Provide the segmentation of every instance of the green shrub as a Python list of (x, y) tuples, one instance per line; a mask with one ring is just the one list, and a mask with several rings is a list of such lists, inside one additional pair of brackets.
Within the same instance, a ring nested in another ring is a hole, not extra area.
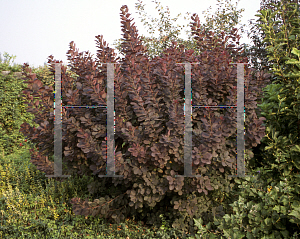
[[(168, 227), (168, 223), (162, 218), (163, 224), (158, 228), (151, 228), (143, 226), (141, 222), (135, 222), (134, 219), (127, 218), (125, 223), (117, 224), (109, 224), (106, 220), (90, 216), (76, 216), (72, 211), (72, 206), (68, 200), (73, 197), (90, 198), (91, 196), (88, 191), (88, 185), (95, 180), (93, 176), (89, 177), (85, 176), (81, 177), (74, 175), (70, 178), (62, 182), (46, 178), (44, 173), (38, 170), (30, 161), (30, 155), (27, 147), (5, 157), (0, 156), (0, 174), (1, 178), (0, 185), (0, 238), (61, 238), (127, 238), (179, 238), (182, 233)], [(109, 189), (101, 193), (104, 195), (108, 193)]]

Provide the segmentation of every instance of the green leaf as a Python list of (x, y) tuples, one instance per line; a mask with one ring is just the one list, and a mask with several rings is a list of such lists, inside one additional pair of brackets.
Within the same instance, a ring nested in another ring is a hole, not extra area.
[[(266, 17), (267, 13), (267, 11), (265, 10), (260, 10), (262, 11), (258, 11), (262, 14), (262, 16)], [(257, 15), (258, 15), (258, 14), (257, 13)]]
[(292, 48), (294, 49), (290, 52), (296, 55), (300, 58), (300, 50), (296, 49), (298, 48)]
[(286, 197), (284, 198), (283, 198), (282, 202), (284, 206), (288, 205), (289, 203), (289, 202)]
[(230, 219), (230, 217), (227, 213), (224, 217), (223, 215), (223, 220), (224, 218), (227, 223)]
[(264, 221), (267, 226), (270, 226), (272, 223), (272, 219), (268, 218), (267, 217)]
[(300, 77), (300, 73), (295, 73), (297, 74), (293, 73), (288, 73), (290, 74), (284, 74), (284, 78), (285, 77), (295, 78)]
[(298, 61), (295, 59), (291, 59), (285, 62), (287, 64), (300, 64), (300, 61)]
[(280, 231), (284, 238), (288, 238), (289, 234), (287, 230), (283, 230), (285, 231)]
[(276, 205), (278, 206), (275, 206), (272, 210), (276, 211), (278, 214), (280, 211), (280, 206)]
[(297, 210), (294, 210), (290, 213), (287, 215), (294, 216), (299, 219), (300, 219), (300, 213), (299, 209), (295, 209)]
[(298, 145), (293, 145), (295, 146), (291, 148), (291, 151), (300, 152), (300, 146)]

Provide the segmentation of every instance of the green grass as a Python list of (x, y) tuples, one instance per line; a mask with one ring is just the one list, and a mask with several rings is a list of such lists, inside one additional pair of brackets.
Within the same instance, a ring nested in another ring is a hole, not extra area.
[(117, 224), (110, 224), (105, 221), (107, 220), (89, 216), (88, 217), (75, 215), (72, 211), (72, 205), (68, 202), (72, 197), (88, 198), (87, 183), (93, 178), (83, 177), (71, 177), (61, 182), (45, 177), (45, 173), (38, 170), (30, 161), (30, 157), (29, 150), (24, 149), (12, 154), (4, 157), (0, 154), (0, 173), (1, 177), (0, 184), (0, 218), (0, 239), (17, 238), (119, 238), (131, 239), (138, 238), (183, 238), (182, 233), (170, 227), (168, 221), (162, 220), (162, 224), (160, 228), (151, 228), (129, 218), (123, 223)]

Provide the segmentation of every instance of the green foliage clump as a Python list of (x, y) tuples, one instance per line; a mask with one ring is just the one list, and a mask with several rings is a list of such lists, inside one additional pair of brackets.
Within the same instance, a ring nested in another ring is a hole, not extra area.
[[(20, 125), (26, 122), (35, 127), (39, 125), (33, 122), (34, 115), (27, 112), (22, 95), (22, 91), (26, 88), (27, 84), (23, 83), (23, 79), (15, 76), (15, 72), (22, 72), (22, 66), (14, 64), (13, 66), (11, 65), (16, 57), (17, 56), (10, 56), (5, 51), (4, 55), (5, 59), (3, 61), (0, 56), (0, 103), (1, 107), (0, 114), (0, 152), (2, 156), (9, 155), (28, 143), (23, 134), (19, 133)], [(31, 73), (35, 74), (37, 79), (43, 82), (47, 86), (54, 86), (54, 78), (45, 64), (43, 67), (33, 68)], [(76, 79), (76, 74), (68, 70), (67, 71), (73, 79)], [(3, 75), (1, 71), (10, 71), (9, 75)]]
[[(88, 191), (88, 185), (95, 180), (93, 176), (85, 176), (79, 177), (75, 175), (65, 180), (61, 181), (51, 178), (46, 178), (44, 173), (38, 170), (30, 161), (30, 154), (26, 146), (23, 149), (4, 157), (0, 156), (0, 174), (1, 178), (0, 185), (0, 238), (14, 239), (19, 238), (80, 238), (84, 239), (88, 238), (92, 239), (97, 238), (108, 238), (112, 239), (117, 238), (179, 238), (180, 232), (167, 227), (168, 223), (162, 217), (162, 225), (158, 228), (152, 228), (144, 226), (141, 222), (137, 222), (133, 219), (127, 218), (125, 223), (115, 224), (110, 224), (104, 219), (91, 216), (76, 216), (69, 201), (72, 197), (91, 198), (91, 194)], [(109, 194), (109, 189), (102, 192), (103, 196)]]
[[(0, 62), (0, 103), (1, 107), (0, 116), (0, 148), (2, 156), (10, 154), (14, 152), (21, 147), (17, 146), (24, 143), (24, 136), (21, 134), (19, 132), (20, 125), (24, 122), (29, 122), (32, 126), (32, 120), (34, 116), (26, 112), (25, 107), (22, 103), (21, 91), (24, 89), (24, 85), (21, 79), (18, 78), (13, 75), (13, 72), (20, 72), (22, 68), (20, 65), (16, 66), (10, 66), (10, 60), (14, 57), (10, 57), (6, 54), (4, 54), (7, 58), (4, 63)], [(9, 75), (3, 75), (1, 71), (10, 71)]]

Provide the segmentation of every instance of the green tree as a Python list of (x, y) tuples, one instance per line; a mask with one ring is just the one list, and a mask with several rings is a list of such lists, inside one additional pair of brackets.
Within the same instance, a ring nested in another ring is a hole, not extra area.
[[(267, 47), (270, 43), (263, 40), (267, 37), (265, 33), (260, 27), (260, 22), (258, 18), (255, 23), (253, 19), (248, 20), (250, 28), (250, 31), (247, 30), (247, 35), (251, 40), (251, 44), (247, 45), (245, 54), (250, 57), (251, 66), (258, 70), (263, 70), (270, 71), (271, 69), (270, 64), (271, 66), (271, 61), (268, 61), (267, 52)], [(271, 11), (275, 11), (275, 7), (271, 4), (277, 4), (280, 0), (261, 0), (260, 6), (260, 10), (265, 10), (270, 9)], [(279, 25), (280, 27), (283, 23), (281, 18), (278, 14), (274, 14), (274, 21), (276, 22), (273, 27), (276, 34), (280, 31)]]
[[(16, 57), (17, 56), (10, 56), (8, 53), (4, 52), (4, 59), (2, 59), (0, 53), (0, 73), (3, 71), (11, 71), (10, 75), (4, 76), (0, 76), (0, 108), (1, 106), (0, 115), (0, 152), (5, 155), (12, 153), (19, 149), (24, 145), (28, 145), (24, 141), (25, 139), (23, 135), (19, 133), (20, 125), (25, 122), (26, 122), (33, 126), (38, 127), (33, 121), (33, 114), (26, 112), (25, 107), (23, 100), (20, 96), (22, 94), (22, 90), (24, 90), (25, 85), (12, 74), (12, 72), (22, 72), (22, 65), (18, 64), (11, 65)], [(35, 73), (38, 80), (39, 80), (45, 85), (50, 86), (54, 86), (54, 77), (49, 70), (45, 63), (44, 66), (40, 66), (36, 68), (32, 67), (32, 73)], [(67, 72), (76, 80), (76, 74), (67, 69)]]
[[(273, 59), (269, 60), (268, 57), (268, 47), (272, 44), (267, 40), (266, 32), (261, 27), (262, 23), (260, 19), (257, 19), (256, 22), (253, 22), (254, 19), (249, 19), (250, 31), (251, 32), (247, 31), (248, 38), (252, 39), (251, 40), (251, 45), (246, 45), (244, 54), (250, 58), (250, 65), (254, 68), (256, 72), (263, 70), (272, 74), (271, 83), (273, 83), (279, 78), (272, 70), (272, 64), (275, 63)], [(274, 12), (272, 17), (274, 22), (273, 27), (274, 36), (282, 31), (281, 27), (283, 26), (284, 22), (283, 16), (276, 12), (276, 5), (282, 0), (261, 0), (260, 6), (260, 10)], [(253, 163), (261, 166), (263, 160), (266, 156), (266, 153), (263, 149), (267, 146), (266, 143), (261, 142), (258, 146), (253, 149), (254, 156), (252, 164)], [(258, 115), (262, 116), (261, 115), (258, 111)], [(288, 3), (291, 1), (285, 1)], [(285, 68), (285, 65), (281, 66)], [(265, 122), (263, 125), (265, 126)], [(258, 102), (261, 103), (261, 101)]]
[[(154, 20), (152, 17), (151, 21), (154, 25), (156, 22), (156, 26), (151, 25), (147, 20), (146, 15), (150, 19), (145, 12), (144, 8), (145, 4), (142, 4), (142, 0), (138, 0), (135, 8), (140, 12), (136, 12), (140, 15), (141, 22), (144, 22), (144, 26), (147, 26), (149, 30), (148, 31), (151, 35), (151, 37), (141, 36), (141, 40), (143, 44), (147, 47), (150, 59), (160, 55), (166, 49), (171, 46), (172, 41), (176, 41), (180, 44), (182, 44), (188, 49), (193, 49), (198, 55), (199, 53), (195, 41), (192, 37), (190, 27), (186, 25), (181, 26), (177, 24), (177, 28), (175, 27), (175, 23), (181, 14), (176, 15), (178, 16), (170, 20), (170, 12), (168, 7), (166, 7), (167, 10), (163, 12), (164, 7), (160, 5), (160, 2), (154, 1), (158, 10), (160, 17), (160, 19), (155, 18)], [(225, 0), (225, 3), (218, 0), (219, 7), (213, 16), (209, 16), (209, 12), (207, 9), (206, 18), (206, 22), (203, 26), (203, 30), (213, 30), (216, 34), (220, 34), (222, 30), (223, 31), (228, 34), (233, 28), (237, 26), (240, 22), (239, 20), (244, 9), (237, 10), (238, 0), (235, 7), (231, 2), (231, 0)], [(187, 27), (189, 28), (185, 31), (188, 36), (188, 41), (178, 37), (182, 29)], [(122, 39), (118, 39), (114, 41), (114, 45), (120, 54), (122, 55), (121, 51), (121, 47)], [(159, 31), (159, 38), (154, 37), (154, 29), (157, 27)], [(187, 12), (184, 18), (186, 20), (191, 13)], [(244, 30), (245, 24), (240, 27), (243, 34)], [(141, 17), (142, 13), (144, 13), (143, 16), (145, 17)], [(171, 23), (172, 20), (174, 23)]]
[[(269, 4), (277, 10), (275, 12), (272, 8), (261, 10), (261, 14), (258, 14), (262, 23), (260, 27), (265, 33), (266, 36), (263, 41), (268, 43), (267, 49), (267, 56), (270, 63), (271, 72), (273, 72), (274, 78), (273, 84), (268, 86), (266, 89), (267, 94), (276, 96), (268, 99), (270, 103), (264, 99), (266, 103), (262, 104), (264, 108), (268, 108), (268, 112), (273, 112), (267, 121), (269, 132), (266, 137), (262, 139), (270, 146), (264, 148), (269, 152), (269, 156), (264, 163), (271, 166), (274, 162), (274, 157), (276, 151), (281, 151), (282, 146), (286, 150), (297, 145), (297, 140), (299, 145), (300, 120), (298, 116), (299, 114), (299, 105), (297, 105), (297, 90), (299, 90), (299, 82), (300, 76), (299, 69), (299, 50), (300, 40), (299, 36), (300, 28), (299, 12), (297, 4), (295, 5), (289, 1), (284, 0)], [(279, 138), (283, 138), (287, 137), (287, 145), (279, 143), (275, 132), (278, 132)], [(274, 170), (278, 169), (278, 165), (274, 164), (271, 168), (275, 167)], [(274, 108), (270, 108), (269, 105), (274, 105)], [(297, 161), (291, 164), (296, 166)], [(280, 105), (276, 105), (277, 100)], [(272, 137), (269, 136), (272, 131)], [(277, 20), (280, 16), (281, 20)]]
[[(47, 65), (45, 63), (44, 66), (38, 66), (37, 68), (33, 68), (32, 71), (34, 73), (36, 73), (37, 80), (38, 79), (45, 84), (45, 85), (54, 87), (55, 83), (54, 84), (55, 79), (53, 74), (52, 76), (51, 73)], [(70, 67), (67, 67), (67, 74), (68, 72), (75, 81), (77, 75), (68, 68)], [(75, 86), (75, 82), (74, 80), (74, 84)]]
[[(14, 63), (16, 56), (11, 56), (6, 52), (4, 52), (3, 57), (4, 55), (4, 60), (1, 56), (1, 52), (0, 55), (0, 71), (8, 71), (17, 72), (22, 70), (21, 66)], [(9, 62), (12, 61), (11, 63)], [(13, 63), (13, 66), (12, 64)]]
[[(13, 75), (13, 72), (21, 72), (22, 70), (21, 65), (11, 65), (10, 60), (12, 63), (17, 56), (10, 56), (5, 51), (4, 55), (5, 59), (0, 58), (0, 121), (0, 149), (3, 156), (8, 154), (13, 153), (18, 149), (22, 147), (22, 143), (24, 143), (24, 137), (19, 132), (21, 122), (28, 122), (32, 125), (32, 115), (26, 111), (22, 105), (22, 100), (20, 96), (21, 91), (23, 86), (23, 83)], [(2, 71), (10, 71), (9, 75), (2, 75)]]
[[(217, 33), (221, 33), (223, 31), (226, 33), (230, 33), (231, 30), (239, 25), (240, 25), (241, 34), (245, 32), (244, 28), (247, 24), (240, 24), (240, 18), (243, 16), (240, 14), (246, 10), (243, 8), (239, 10), (237, 10), (238, 1), (234, 4), (237, 6), (234, 6), (231, 2), (231, 0), (225, 0), (225, 2), (220, 1), (222, 0), (217, 0), (218, 4), (217, 5), (219, 6), (217, 10), (214, 14), (210, 13), (209, 12), (208, 10), (201, 12), (204, 14), (205, 12), (206, 16), (205, 18), (207, 22), (203, 24), (203, 28), (208, 31), (211, 30)], [(211, 11), (211, 6), (209, 8)]]
[[(31, 67), (32, 71), (32, 73), (35, 73), (38, 80), (39, 80), (44, 84), (48, 86), (54, 86), (54, 75), (52, 76), (46, 63), (42, 66), (35, 67)], [(0, 52), (0, 71), (22, 72), (22, 65), (20, 64), (13, 63), (16, 57), (15, 55), (10, 56), (7, 52), (4, 52), (3, 57), (4, 55), (4, 59), (2, 59), (1, 54)], [(75, 80), (77, 76), (74, 72), (73, 73), (67, 65), (67, 73), (69, 73)]]

